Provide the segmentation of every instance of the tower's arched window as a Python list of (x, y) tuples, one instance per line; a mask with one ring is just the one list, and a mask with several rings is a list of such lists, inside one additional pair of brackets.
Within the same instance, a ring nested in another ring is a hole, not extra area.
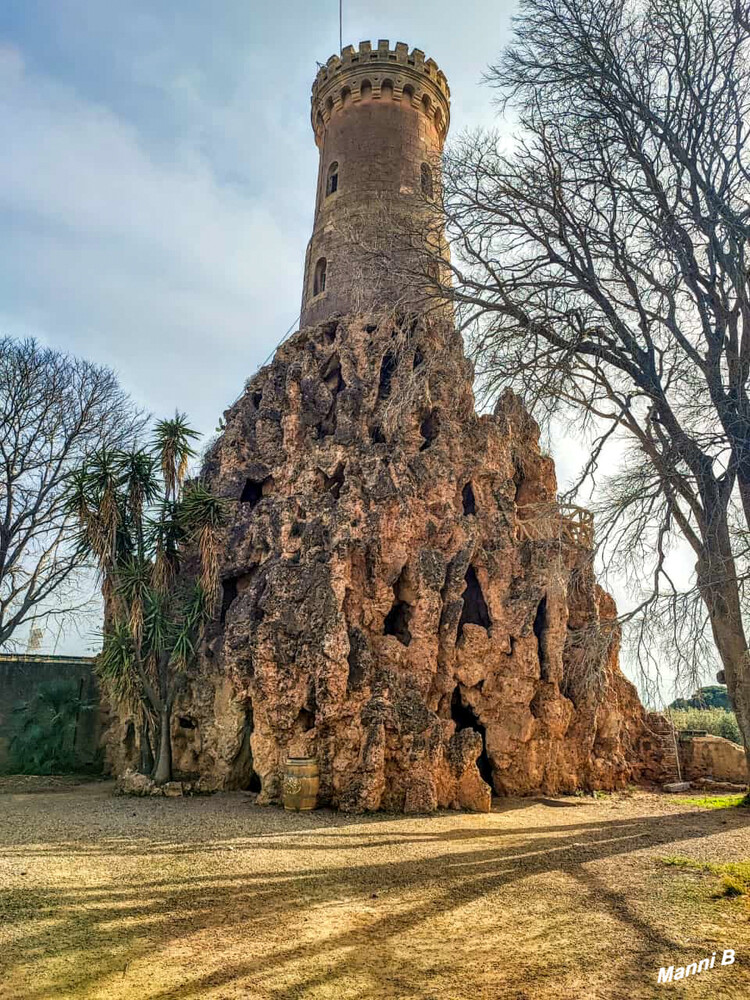
[(318, 259), (315, 268), (313, 286), (313, 295), (317, 296), (326, 290), (326, 282), (327, 262), (326, 258), (322, 257)]
[(426, 163), (422, 163), (420, 170), (421, 189), (424, 195), (429, 198), (433, 198), (433, 179), (431, 167)]
[(328, 169), (326, 185), (326, 196), (330, 195), (334, 193), (338, 190), (338, 179), (339, 165), (337, 161), (333, 161), (330, 165)]
[(360, 85), (360, 99), (365, 100), (371, 98), (372, 94), (372, 83), (368, 80), (363, 80)]
[(410, 85), (404, 85), (402, 92), (403, 98), (407, 103), (411, 104), (414, 96), (414, 88)]

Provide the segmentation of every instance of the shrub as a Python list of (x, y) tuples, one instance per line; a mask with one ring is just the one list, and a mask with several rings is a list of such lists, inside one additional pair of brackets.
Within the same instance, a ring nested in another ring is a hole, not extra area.
[(81, 700), (78, 691), (78, 685), (73, 679), (42, 683), (33, 697), (16, 705), (13, 710), (11, 719), (7, 769), (10, 773), (23, 774), (51, 774), (70, 773), (83, 769), (75, 745), (78, 721), (81, 713), (91, 711), (94, 706)]
[(693, 729), (704, 730), (713, 735), (728, 739), (738, 744), (742, 743), (739, 727), (734, 713), (721, 708), (701, 709), (690, 708), (683, 710), (671, 710), (669, 715), (678, 730)]

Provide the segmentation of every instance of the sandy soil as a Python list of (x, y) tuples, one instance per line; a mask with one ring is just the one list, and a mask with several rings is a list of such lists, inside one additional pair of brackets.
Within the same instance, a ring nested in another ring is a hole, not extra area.
[[(599, 799), (501, 800), (490, 815), (444, 813), (427, 817), (348, 817), (323, 811), (301, 816), (257, 807), (241, 795), (182, 800), (113, 798), (109, 787), (100, 783), (64, 791), (0, 795), (0, 996), (5, 1000), (56, 998), (179, 1000), (202, 998), (437, 1000), (606, 1000), (661, 997), (738, 998), (750, 996), (750, 904), (718, 896), (715, 876), (662, 864), (662, 856), (678, 855), (719, 862), (750, 858), (750, 817), (747, 810), (704, 811), (673, 798), (640, 793)], [(660, 965), (681, 965), (726, 948), (736, 949), (737, 962), (670, 986), (656, 985)]]

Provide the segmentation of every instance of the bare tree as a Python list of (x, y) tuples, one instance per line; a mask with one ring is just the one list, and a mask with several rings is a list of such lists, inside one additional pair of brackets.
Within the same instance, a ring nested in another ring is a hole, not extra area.
[(0, 339), (0, 647), (17, 641), (19, 631), (35, 619), (68, 616), (82, 605), (81, 578), (86, 556), (77, 543), (78, 522), (66, 507), (66, 492), (71, 472), (81, 467), (98, 449), (126, 444), (143, 421), (111, 370), (40, 346), (33, 340), (21, 341), (6, 337)]
[[(444, 161), (442, 193), (431, 220), (436, 236), (444, 226), (452, 249), (449, 280), (442, 281), (438, 294), (453, 302), (461, 328), (470, 334), (481, 386), (491, 395), (509, 384), (519, 389), (538, 415), (562, 414), (593, 435), (592, 449), (576, 487), (598, 483), (603, 547), (634, 566), (644, 558), (651, 590), (640, 609), (647, 639), (669, 628), (677, 658), (689, 663), (705, 646), (708, 621), (746, 746), (750, 749), (750, 657), (743, 618), (750, 532), (750, 306), (748, 244), (750, 233), (750, 98), (748, 4), (733, 0), (521, 0), (514, 43), (488, 75), (519, 116), (519, 139), (505, 146), (497, 135), (473, 134), (459, 139)], [(669, 575), (667, 555), (678, 537), (695, 553), (695, 586), (685, 592)], [(600, 483), (600, 459), (613, 443), (631, 442), (617, 474)], [(422, 235), (412, 246), (429, 244)]]

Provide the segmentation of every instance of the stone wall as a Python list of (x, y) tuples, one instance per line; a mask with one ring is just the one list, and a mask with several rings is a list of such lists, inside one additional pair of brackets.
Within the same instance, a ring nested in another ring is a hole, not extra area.
[(32, 699), (41, 685), (57, 681), (74, 681), (82, 700), (97, 703), (96, 711), (81, 713), (76, 733), (76, 746), (83, 762), (94, 762), (98, 752), (102, 726), (98, 687), (93, 670), (93, 658), (88, 657), (0, 654), (0, 771), (7, 766), (11, 718), (14, 707), (20, 703)]
[(679, 750), (684, 780), (695, 781), (706, 778), (721, 782), (727, 782), (743, 785), (747, 784), (749, 779), (745, 752), (742, 747), (726, 739), (711, 735), (679, 740)]

